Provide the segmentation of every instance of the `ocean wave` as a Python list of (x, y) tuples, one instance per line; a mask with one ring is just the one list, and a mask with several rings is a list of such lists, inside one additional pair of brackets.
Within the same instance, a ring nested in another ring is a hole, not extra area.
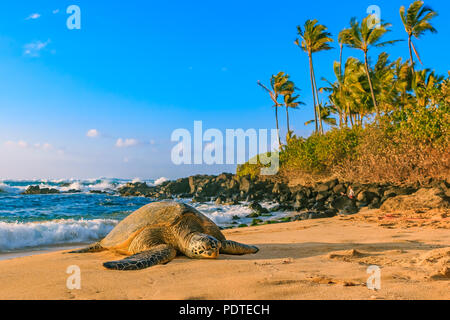
[(29, 248), (53, 245), (60, 245), (74, 243), (78, 243), (95, 241), (104, 237), (114, 228), (118, 221), (110, 219), (82, 220), (76, 220), (70, 219), (66, 220), (49, 221), (41, 223), (18, 223), (20, 222), (12, 223), (0, 222), (0, 252), (5, 252)]
[(0, 182), (0, 194), (1, 192), (10, 193), (19, 193), (25, 191), (21, 188), (23, 187), (13, 187), (4, 183)]
[(7, 193), (21, 193), (31, 186), (38, 186), (41, 188), (48, 188), (55, 189), (61, 192), (69, 192), (73, 191), (85, 193), (89, 193), (91, 191), (114, 192), (119, 188), (130, 182), (146, 182), (149, 186), (154, 186), (154, 180), (151, 179), (147, 180), (133, 179), (133, 180), (109, 178), (89, 179), (58, 179), (50, 180), (46, 179), (32, 180), (0, 180), (0, 190)]
[(168, 179), (164, 177), (162, 177), (158, 178), (158, 179), (154, 181), (154, 185), (158, 186), (159, 185), (167, 181), (168, 181)]

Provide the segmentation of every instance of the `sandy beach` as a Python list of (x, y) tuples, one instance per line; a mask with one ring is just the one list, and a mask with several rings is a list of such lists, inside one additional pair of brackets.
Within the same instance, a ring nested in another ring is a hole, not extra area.
[[(0, 261), (0, 299), (450, 299), (450, 245), (449, 218), (443, 213), (426, 218), (421, 217), (386, 215), (377, 210), (366, 210), (354, 216), (304, 221), (227, 230), (223, 233), (230, 239), (259, 246), (260, 250), (256, 255), (236, 256), (221, 255), (218, 260), (193, 260), (183, 257), (178, 257), (167, 265), (161, 265), (138, 271), (112, 271), (102, 268), (102, 262), (122, 258), (111, 252), (83, 254), (65, 254), (61, 251)], [(377, 291), (367, 289), (367, 267), (374, 264), (381, 268), (381, 289)], [(81, 271), (81, 289), (69, 290), (65, 284), (69, 275), (65, 272), (70, 265), (78, 265)]]

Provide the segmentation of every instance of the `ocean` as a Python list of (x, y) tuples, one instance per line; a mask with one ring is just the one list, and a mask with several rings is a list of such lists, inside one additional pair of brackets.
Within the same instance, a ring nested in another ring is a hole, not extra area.
[[(139, 208), (154, 200), (142, 197), (122, 197), (115, 192), (124, 184), (138, 180), (114, 179), (99, 178), (99, 179), (79, 180), (75, 179), (63, 180), (0, 180), (0, 259), (12, 253), (40, 251), (50, 248), (61, 248), (94, 242), (104, 237), (123, 219), (128, 215)], [(177, 200), (182, 201), (195, 207), (210, 218), (221, 227), (228, 227), (251, 223), (252, 219), (245, 217), (252, 212), (246, 204), (227, 206), (217, 205), (212, 202), (208, 203), (191, 203), (190, 199)], [(44, 195), (25, 195), (21, 194), (29, 187), (37, 185), (44, 188), (52, 188), (57, 189), (63, 193)], [(149, 185), (154, 185), (155, 180), (141, 180)], [(286, 214), (281, 212), (274, 212), (274, 217), (280, 217)], [(263, 205), (269, 208), (275, 204), (267, 203)], [(270, 219), (265, 216), (262, 220)], [(100, 194), (91, 192), (105, 192)]]

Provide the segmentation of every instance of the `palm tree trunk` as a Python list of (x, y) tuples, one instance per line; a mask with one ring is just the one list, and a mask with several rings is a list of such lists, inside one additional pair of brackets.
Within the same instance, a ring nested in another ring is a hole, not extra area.
[(318, 132), (318, 128), (317, 113), (316, 102), (314, 86), (314, 81), (313, 74), (312, 63), (311, 54), (308, 54), (309, 57), (310, 71), (311, 82), (313, 99), (314, 107), (315, 128), (316, 133)]
[(322, 123), (320, 106), (319, 101), (319, 96), (316, 84), (315, 74), (313, 64), (312, 55), (310, 55), (310, 61), (312, 73), (313, 83), (314, 91), (315, 89), (316, 98), (317, 104), (316, 102), (317, 116), (319, 124), (319, 127), (320, 133), (323, 133), (323, 128)]
[(411, 36), (410, 34), (408, 38), (408, 42), (410, 57), (410, 65), (412, 69), (412, 70), (414, 74), (414, 65), (412, 49), (412, 41)]
[(289, 118), (288, 106), (286, 106), (286, 113), (287, 121), (287, 125), (288, 135), (290, 131)]
[(275, 105), (275, 110), (276, 124), (277, 134), (279, 145), (279, 147), (281, 147), (281, 143), (279, 131), (278, 113), (278, 107), (279, 106)]
[(377, 115), (378, 118), (380, 114), (379, 113), (378, 107), (375, 96), (373, 88), (372, 81), (370, 75), (368, 62), (367, 53), (368, 52), (364, 52), (365, 62), (365, 67), (371, 93), (373, 102)]
[(322, 135), (323, 133), (323, 123), (321, 113), (321, 104), (319, 101), (319, 96), (316, 84), (315, 76), (313, 70), (314, 86), (315, 90), (317, 99), (317, 110), (319, 125), (319, 130)]
[[(340, 71), (339, 69), (340, 74), (340, 78), (341, 78), (339, 81), (342, 82), (342, 67), (343, 51), (343, 43), (340, 43), (340, 59), (339, 57), (340, 65), (339, 64)], [(342, 127), (342, 112), (340, 109), (340, 115), (339, 113), (340, 121), (340, 127)], [(340, 95), (342, 98), (342, 83), (339, 85), (339, 89)], [(344, 110), (343, 112), (345, 117), (346, 117), (346, 114)], [(347, 123), (346, 124), (347, 126)]]

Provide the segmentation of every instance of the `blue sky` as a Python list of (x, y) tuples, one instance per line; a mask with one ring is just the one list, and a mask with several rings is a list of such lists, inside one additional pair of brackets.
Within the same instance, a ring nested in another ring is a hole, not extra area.
[[(0, 178), (90, 178), (94, 177), (155, 178), (162, 176), (173, 178), (196, 173), (215, 173), (234, 170), (234, 166), (172, 165), (169, 152), (174, 145), (170, 140), (171, 132), (178, 128), (192, 129), (194, 120), (202, 120), (204, 128), (232, 129), (271, 128), (275, 126), (273, 110), (268, 96), (256, 84), (257, 79), (267, 83), (271, 75), (283, 71), (288, 72), (301, 90), (301, 100), (307, 104), (291, 113), (291, 124), (297, 135), (308, 135), (313, 129), (302, 124), (313, 117), (307, 56), (293, 43), (296, 38), (296, 26), (314, 18), (326, 25), (334, 36), (349, 23), (351, 17), (364, 18), (369, 5), (379, 5), (383, 19), (393, 24), (393, 31), (385, 39), (406, 39), (398, 12), (401, 5), (409, 6), (410, 0), (375, 1), (285, 1), (280, 5), (272, 1), (107, 1), (37, 1), (5, 0), (0, 3)], [(416, 44), (426, 67), (434, 68), (438, 73), (445, 74), (449, 68), (450, 3), (439, 0), (425, 1), (440, 13), (433, 23), (440, 33), (426, 35)], [(332, 62), (338, 59), (339, 49), (315, 55), (316, 78), (325, 77), (333, 81)], [(81, 7), (81, 30), (68, 30), (66, 8), (73, 3)], [(407, 58), (407, 43), (403, 42), (387, 49), (393, 60), (401, 56)], [(360, 52), (346, 49), (345, 56), (361, 57)], [(284, 113), (280, 113), (281, 128), (285, 130)], [(372, 56), (376, 57), (380, 51), (373, 50)]]

